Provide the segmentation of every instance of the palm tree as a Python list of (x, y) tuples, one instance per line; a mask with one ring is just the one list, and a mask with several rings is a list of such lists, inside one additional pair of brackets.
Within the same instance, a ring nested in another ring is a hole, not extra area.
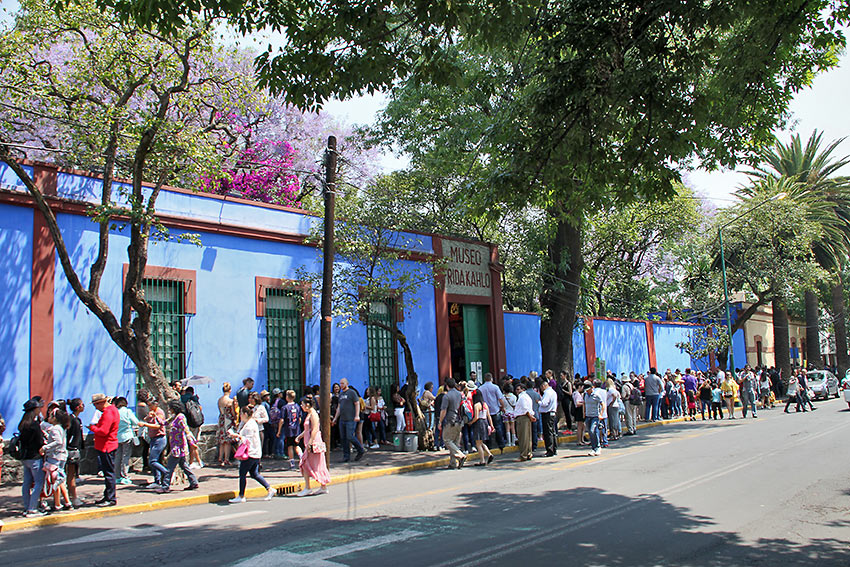
[[(836, 274), (837, 280), (832, 296), (837, 358), (840, 374), (850, 367), (850, 359), (848, 355), (841, 271), (850, 253), (850, 177), (835, 176), (838, 170), (850, 162), (850, 156), (836, 159), (831, 156), (844, 138), (832, 142), (821, 149), (823, 134), (814, 130), (804, 148), (799, 134), (794, 135), (788, 144), (777, 143), (762, 155), (762, 165), (748, 174), (759, 180), (786, 178), (798, 183), (803, 192), (828, 204), (832, 212), (824, 217), (822, 209), (812, 212), (820, 217), (823, 228), (823, 236), (811, 249), (820, 266)], [(820, 362), (819, 317), (818, 300), (814, 290), (806, 290), (805, 295), (806, 335), (806, 359), (810, 362)], [(745, 197), (750, 188), (743, 188), (738, 193)]]

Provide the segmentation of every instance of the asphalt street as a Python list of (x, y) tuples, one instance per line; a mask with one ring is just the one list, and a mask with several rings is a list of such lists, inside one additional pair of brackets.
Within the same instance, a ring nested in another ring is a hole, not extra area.
[(69, 565), (225, 565), (329, 567), (343, 565), (433, 566), (500, 565), (674, 566), (850, 565), (850, 411), (842, 400), (817, 403), (818, 412), (783, 414), (781, 408), (759, 412), (759, 419), (686, 423), (643, 430), (636, 437), (624, 439), (595, 459), (576, 447), (561, 447), (557, 456), (518, 464), (511, 453), (485, 468), (468, 466), (459, 471), (436, 470), (364, 480), (332, 487), (330, 495), (190, 507), (102, 519), (0, 535), (0, 565), (43, 565), (54, 562)]

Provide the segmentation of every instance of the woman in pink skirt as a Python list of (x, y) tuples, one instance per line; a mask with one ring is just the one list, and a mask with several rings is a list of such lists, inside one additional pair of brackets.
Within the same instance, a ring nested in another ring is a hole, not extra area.
[[(299, 467), (302, 473), (305, 484), (305, 488), (294, 496), (301, 497), (311, 495), (328, 494), (327, 486), (330, 482), (330, 477), (326, 462), (326, 446), (324, 441), (322, 440), (318, 415), (313, 407), (313, 399), (304, 396), (300, 402), (305, 416), (304, 425), (304, 430), (296, 439), (296, 443), (303, 439), (305, 449), (301, 457)], [(314, 490), (310, 491), (310, 481), (311, 477), (322, 486)]]

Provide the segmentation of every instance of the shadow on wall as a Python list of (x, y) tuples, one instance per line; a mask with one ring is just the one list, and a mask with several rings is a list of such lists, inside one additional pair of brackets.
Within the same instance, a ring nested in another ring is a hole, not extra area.
[[(714, 566), (771, 564), (784, 566), (847, 565), (847, 540), (825, 538), (800, 544), (781, 537), (744, 541), (738, 534), (715, 529), (711, 519), (695, 515), (655, 494), (634, 498), (592, 487), (578, 487), (532, 495), (470, 490), (456, 497), (452, 504), (428, 515), (361, 517), (354, 521), (339, 519), (292, 518), (260, 524), (253, 520), (251, 546), (233, 545), (233, 527), (229, 521), (216, 525), (164, 528), (148, 526), (152, 533), (105, 538), (98, 543), (97, 555), (112, 562), (127, 561), (144, 564), (165, 556), (174, 564), (200, 564), (211, 557), (218, 564), (251, 563), (253, 556), (264, 553), (265, 564), (318, 564), (319, 559), (351, 565), (383, 564), (390, 553), (395, 561), (415, 565), (463, 566), (492, 564), (513, 565), (556, 565), (569, 558), (569, 564), (617, 566), (660, 565)], [(39, 553), (23, 552), (17, 555), (12, 548), (33, 544), (32, 533), (12, 532), (4, 536), (5, 551), (0, 555), (18, 567), (43, 563)], [(68, 525), (52, 528), (51, 538), (61, 543), (56, 551), (63, 553), (62, 543), (73, 544), (75, 539), (102, 536), (102, 528)], [(94, 557), (87, 553), (66, 557), (67, 564), (88, 564)], [(146, 539), (157, 545), (127, 545), (129, 537)], [(350, 500), (356, 498), (356, 492), (349, 489)], [(411, 504), (420, 496), (410, 495)]]
[[(28, 221), (28, 227), (4, 225), (0, 233), (0, 312), (2, 316), (0, 327), (0, 349), (2, 349), (2, 363), (0, 363), (0, 412), (6, 420), (8, 432), (6, 437), (10, 437), (22, 415), (21, 410), (22, 405), (29, 396), (30, 311), (32, 260), (32, 242), (30, 237), (32, 225), (32, 210), (25, 209), (19, 219)], [(18, 214), (9, 217), (17, 220)]]

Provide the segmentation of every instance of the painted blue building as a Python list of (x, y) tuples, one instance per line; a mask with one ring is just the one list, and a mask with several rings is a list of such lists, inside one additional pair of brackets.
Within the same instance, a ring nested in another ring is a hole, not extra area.
[[(257, 390), (292, 387), (298, 391), (319, 381), (319, 321), (309, 308), (314, 290), (298, 278), (304, 270), (320, 270), (320, 251), (304, 240), (319, 219), (300, 210), (166, 187), (157, 201), (158, 216), (174, 238), (182, 234), (198, 234), (201, 245), (173, 239), (151, 243), (145, 277), (146, 296), (154, 308), (154, 351), (169, 377), (175, 381), (196, 375), (211, 377), (212, 384), (196, 387), (209, 424), (217, 418), (216, 400), (225, 381), (237, 389), (244, 377), (254, 377)], [(14, 424), (24, 401), (36, 393), (47, 399), (87, 397), (96, 392), (126, 396), (134, 405), (138, 374), (129, 358), (111, 341), (98, 319), (76, 298), (61, 267), (41, 213), (14, 173), (0, 164), (0, 308), (3, 314), (0, 343), (4, 357), (0, 374), (0, 411)], [(420, 383), (485, 372), (517, 374), (540, 368), (539, 317), (527, 314), (503, 314), (498, 251), (494, 245), (427, 234), (405, 234), (408, 259), (399, 261), (401, 269), (431, 271), (431, 257), (445, 257), (445, 271), (438, 278), (442, 285), (420, 287), (406, 304), (417, 304), (410, 310), (393, 309), (392, 297), (378, 309), (398, 321), (411, 346)], [(86, 215), (92, 203), (100, 201), (100, 179), (85, 173), (28, 162), (25, 166), (48, 197), (76, 270), (85, 284), (97, 247), (97, 225)], [(362, 393), (369, 384), (386, 385), (405, 381), (401, 350), (379, 328), (357, 324), (332, 329), (332, 381), (345, 377)], [(118, 227), (110, 233), (110, 254), (101, 285), (101, 297), (115, 313), (120, 313), (128, 236)]]

